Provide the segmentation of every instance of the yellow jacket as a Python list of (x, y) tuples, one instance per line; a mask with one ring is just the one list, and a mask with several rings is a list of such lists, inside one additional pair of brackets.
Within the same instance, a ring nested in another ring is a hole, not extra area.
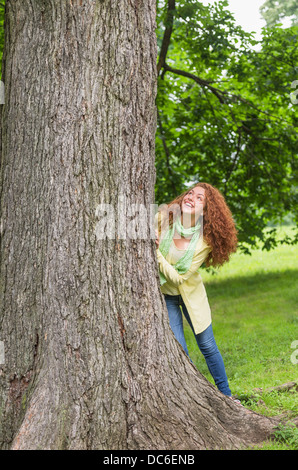
[(211, 323), (211, 312), (205, 288), (200, 274), (197, 272), (199, 267), (203, 264), (211, 250), (211, 248), (203, 238), (199, 238), (190, 268), (185, 274), (179, 274), (169, 261), (171, 259), (169, 253), (165, 258), (159, 249), (156, 250), (159, 268), (168, 281), (161, 286), (161, 292), (171, 295), (171, 291), (175, 287), (181, 295), (186, 307), (196, 334), (198, 334), (205, 330)]

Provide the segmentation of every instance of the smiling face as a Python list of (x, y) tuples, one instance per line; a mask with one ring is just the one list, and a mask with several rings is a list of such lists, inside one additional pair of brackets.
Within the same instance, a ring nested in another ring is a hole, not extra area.
[(203, 187), (197, 186), (189, 191), (184, 197), (182, 203), (181, 207), (182, 213), (188, 214), (191, 215), (197, 215), (202, 213), (205, 201), (205, 191)]

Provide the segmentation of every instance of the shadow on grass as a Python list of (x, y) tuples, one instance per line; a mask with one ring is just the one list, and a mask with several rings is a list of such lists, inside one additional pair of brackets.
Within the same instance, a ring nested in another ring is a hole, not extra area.
[(268, 272), (264, 271), (248, 275), (238, 275), (234, 277), (221, 279), (215, 277), (204, 282), (208, 296), (215, 298), (218, 296), (223, 296), (225, 297), (230, 295), (234, 298), (241, 297), (251, 292), (259, 291), (268, 293), (273, 290), (274, 290), (278, 296), (278, 292), (288, 290), (289, 296), (289, 300), (298, 301), (298, 291), (297, 287), (298, 279), (298, 269), (286, 269), (282, 271), (272, 271)]

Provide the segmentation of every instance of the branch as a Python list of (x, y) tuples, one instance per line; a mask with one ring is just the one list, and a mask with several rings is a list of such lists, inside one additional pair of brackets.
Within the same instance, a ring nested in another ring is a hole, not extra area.
[[(264, 390), (261, 388), (254, 388), (253, 391), (257, 393), (257, 395), (253, 394), (251, 395), (247, 395), (244, 399), (244, 401), (249, 399), (254, 400), (259, 400), (260, 396), (260, 394), (266, 393), (279, 392), (286, 392), (291, 390), (296, 391), (298, 391), (298, 383), (297, 381), (295, 382), (291, 382), (287, 383), (274, 387), (269, 388)], [(243, 399), (244, 398), (240, 395), (239, 394), (239, 398)]]
[(169, 71), (178, 75), (185, 76), (185, 77), (190, 78), (195, 81), (200, 85), (204, 87), (207, 87), (218, 99), (222, 104), (226, 102), (225, 101), (223, 97), (224, 92), (221, 91), (215, 88), (211, 85), (210, 85), (209, 81), (200, 78), (192, 73), (181, 70), (175, 69), (171, 67), (167, 64), (165, 62), (164, 67), (164, 71)]
[(161, 68), (164, 66), (168, 49), (172, 32), (173, 26), (173, 20), (175, 12), (175, 0), (168, 0), (168, 8), (167, 12), (166, 21), (165, 20), (166, 27), (163, 38), (159, 59), (157, 66), (157, 70), (158, 74), (159, 75)]
[(233, 94), (228, 91), (223, 91), (216, 88), (211, 85), (214, 81), (205, 80), (189, 72), (173, 68), (166, 63), (166, 59), (173, 29), (173, 22), (176, 9), (175, 0), (168, 0), (168, 6), (165, 23), (166, 26), (162, 42), (157, 68), (158, 76), (160, 72), (162, 68), (162, 79), (167, 71), (192, 79), (202, 87), (209, 89), (217, 98), (221, 104), (225, 104), (229, 100), (238, 100), (259, 112), (277, 120), (281, 122), (285, 120), (260, 109), (250, 101), (244, 98), (240, 95)]
[(275, 119), (281, 122), (285, 121), (284, 119), (270, 113), (262, 110), (255, 105), (249, 100), (244, 98), (240, 95), (237, 95), (228, 91), (223, 91), (216, 88), (211, 85), (212, 81), (205, 80), (191, 73), (181, 70), (172, 68), (166, 62), (163, 67), (164, 68), (164, 72), (169, 71), (178, 75), (184, 76), (191, 79), (195, 81), (200, 85), (209, 89), (218, 99), (223, 105), (227, 101), (225, 98), (233, 100), (238, 100), (259, 112)]
[(174, 173), (170, 165), (170, 152), (166, 142), (162, 121), (159, 110), (157, 107), (157, 113), (158, 123), (160, 130), (161, 138), (163, 145), (166, 157), (166, 165), (168, 172), (168, 173), (172, 188), (175, 194), (176, 188), (174, 183), (172, 180), (173, 173)]
[(170, 173), (171, 169), (169, 163), (170, 152), (168, 148), (166, 143), (164, 131), (160, 115), (159, 109), (157, 107), (157, 114), (158, 122), (160, 129), (161, 134), (161, 138), (163, 145), (166, 157), (167, 167)]

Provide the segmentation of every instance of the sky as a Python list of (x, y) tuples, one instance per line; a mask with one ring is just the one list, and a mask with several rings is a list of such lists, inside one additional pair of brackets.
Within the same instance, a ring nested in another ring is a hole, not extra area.
[[(255, 39), (258, 40), (261, 38), (261, 28), (265, 26), (266, 24), (265, 20), (261, 16), (259, 9), (266, 0), (229, 0), (229, 9), (235, 16), (236, 22), (241, 25), (244, 30), (248, 32), (256, 31)], [(213, 4), (215, 0), (201, 0), (204, 5)]]

